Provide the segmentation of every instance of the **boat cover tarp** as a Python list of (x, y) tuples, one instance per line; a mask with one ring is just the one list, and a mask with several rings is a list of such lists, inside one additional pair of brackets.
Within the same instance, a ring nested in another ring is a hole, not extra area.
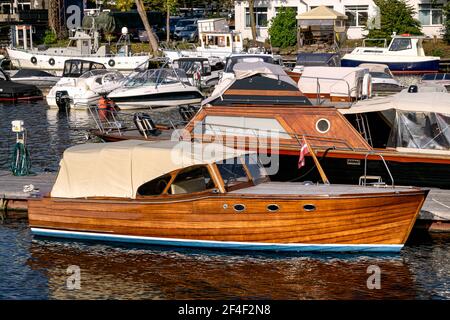
[(14, 78), (19, 78), (38, 77), (53, 77), (57, 78), (55, 76), (47, 72), (41, 70), (29, 69), (19, 69), (12, 77), (11, 75), (12, 80)]
[(259, 62), (247, 62), (239, 63), (235, 64), (233, 68), (234, 76), (230, 77), (223, 78), (221, 82), (216, 86), (211, 96), (203, 101), (202, 104), (203, 105), (207, 104), (221, 97), (236, 81), (257, 75), (273, 79), (277, 79), (293, 86), (298, 87), (294, 80), (286, 74), (282, 67), (283, 66), (257, 61)]
[(342, 108), (338, 110), (343, 114), (357, 114), (373, 112), (380, 112), (390, 124), (392, 128), (387, 146), (404, 150), (405, 147), (409, 150), (416, 149), (450, 150), (450, 94), (446, 92), (426, 92), (410, 93), (403, 91), (394, 95), (387, 97), (360, 101), (347, 109)]
[(368, 69), (363, 68), (343, 67), (322, 67), (305, 67), (298, 82), (298, 86), (301, 92), (309, 94), (316, 94), (319, 92), (322, 94), (329, 94), (333, 96), (339, 96), (348, 97), (346, 96), (356, 97), (358, 93), (358, 81), (361, 81), (365, 74), (368, 73)]
[(72, 198), (93, 197), (109, 197), (136, 198), (138, 188), (145, 183), (175, 170), (198, 164), (208, 164), (233, 158), (250, 152), (227, 147), (221, 144), (209, 143), (205, 144), (175, 141), (164, 141), (152, 142), (137, 140), (128, 140), (114, 143), (94, 144), (85, 144), (72, 147), (66, 150), (60, 163), (60, 168), (57, 179), (51, 192), (52, 197)]
[(405, 90), (399, 93), (386, 97), (378, 97), (367, 100), (361, 100), (354, 104), (349, 108), (340, 108), (339, 111), (343, 114), (355, 114), (371, 112), (378, 112), (391, 109), (413, 112), (432, 112), (450, 115), (450, 93), (444, 92), (425, 92), (409, 93)]

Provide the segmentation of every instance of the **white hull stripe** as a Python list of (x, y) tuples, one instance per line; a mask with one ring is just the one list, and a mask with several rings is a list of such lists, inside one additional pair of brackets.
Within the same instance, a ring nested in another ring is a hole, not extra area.
[(243, 250), (274, 251), (320, 252), (399, 252), (404, 245), (368, 244), (312, 244), (290, 243), (272, 243), (250, 242), (217, 241), (186, 239), (167, 238), (136, 236), (100, 233), (69, 231), (38, 228), (31, 228), (32, 233), (37, 236), (75, 239), (84, 240), (94, 240), (110, 242), (119, 242), (139, 244), (175, 246), (187, 247), (220, 249)]

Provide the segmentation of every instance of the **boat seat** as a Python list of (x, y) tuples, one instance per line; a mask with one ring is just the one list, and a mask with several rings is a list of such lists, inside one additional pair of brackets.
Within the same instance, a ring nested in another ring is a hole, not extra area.
[(200, 177), (192, 179), (183, 181), (181, 181), (176, 183), (172, 183), (171, 188), (171, 194), (181, 194), (198, 192), (206, 190), (206, 186), (205, 179), (204, 177)]

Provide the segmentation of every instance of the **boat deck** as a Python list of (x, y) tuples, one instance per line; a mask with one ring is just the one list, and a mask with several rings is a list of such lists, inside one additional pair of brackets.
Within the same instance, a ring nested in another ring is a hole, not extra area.
[(318, 184), (307, 185), (300, 182), (270, 182), (268, 183), (264, 183), (251, 187), (233, 191), (230, 193), (241, 194), (256, 194), (267, 195), (271, 194), (302, 195), (324, 196), (322, 197), (346, 195), (382, 193), (391, 192), (412, 191), (413, 187), (382, 187), (347, 185), (334, 184), (330, 185)]

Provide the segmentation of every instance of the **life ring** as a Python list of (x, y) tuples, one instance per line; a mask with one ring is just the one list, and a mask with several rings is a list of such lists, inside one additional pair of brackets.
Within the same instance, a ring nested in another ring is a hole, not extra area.
[(115, 61), (112, 59), (111, 58), (108, 62), (108, 64), (110, 67), (114, 67), (115, 65)]
[(55, 65), (55, 60), (52, 58), (50, 58), (48, 62), (51, 66)]
[(36, 64), (37, 63), (37, 59), (34, 55), (33, 57), (31, 57), (30, 61), (31, 59), (31, 63)]

